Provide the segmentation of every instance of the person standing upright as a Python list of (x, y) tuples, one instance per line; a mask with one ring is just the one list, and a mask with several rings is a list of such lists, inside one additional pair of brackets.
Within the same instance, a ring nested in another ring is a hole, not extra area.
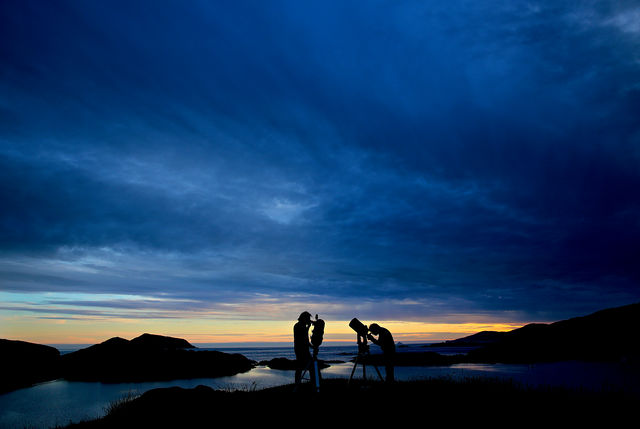
[(293, 326), (294, 340), (294, 349), (296, 357), (296, 366), (295, 377), (296, 389), (301, 381), (302, 373), (311, 360), (311, 355), (310, 350), (311, 346), (309, 338), (309, 329), (311, 325), (311, 314), (305, 310), (298, 318), (298, 322)]

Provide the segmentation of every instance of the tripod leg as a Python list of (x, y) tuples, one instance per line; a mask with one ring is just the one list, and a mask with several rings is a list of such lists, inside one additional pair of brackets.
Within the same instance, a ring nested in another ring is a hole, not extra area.
[(320, 382), (318, 366), (317, 361), (314, 357), (313, 363), (314, 361), (314, 366), (315, 382), (316, 392), (319, 392), (320, 388)]
[[(311, 373), (313, 369), (313, 359), (311, 358), (307, 362), (304, 368), (298, 366), (295, 372), (295, 385), (294, 392), (298, 390), (298, 388), (302, 383), (307, 372), (309, 372), (310, 376), (309, 379), (312, 380)], [(295, 361), (298, 362), (298, 360)]]
[(374, 367), (376, 370), (379, 377), (381, 381), (384, 381), (384, 379), (381, 374), (377, 366), (374, 365)]
[(349, 383), (350, 383), (356, 370), (358, 363), (358, 359), (357, 356), (349, 379)]

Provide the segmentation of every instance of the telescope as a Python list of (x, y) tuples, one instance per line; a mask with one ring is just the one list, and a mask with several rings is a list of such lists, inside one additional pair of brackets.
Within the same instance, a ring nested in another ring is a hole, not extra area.
[(310, 341), (312, 346), (314, 347), (314, 352), (320, 346), (323, 340), (323, 336), (324, 332), (325, 324), (324, 320), (318, 318), (318, 314), (315, 315), (316, 321), (311, 321), (314, 326), (311, 337)]
[[(358, 364), (362, 365), (363, 374), (363, 378), (366, 379), (366, 358), (369, 354), (369, 347), (367, 343), (367, 335), (369, 331), (368, 327), (361, 322), (357, 318), (353, 318), (349, 323), (349, 327), (357, 333), (358, 353), (354, 361), (354, 365), (348, 383), (350, 383), (356, 370)], [(383, 380), (382, 376), (377, 366), (373, 365), (380, 379)]]
[(350, 322), (349, 325), (358, 335), (366, 338), (368, 331), (368, 327), (358, 320), (357, 318), (353, 318)]
[(369, 348), (367, 341), (368, 327), (361, 322), (357, 318), (353, 318), (348, 325), (357, 333), (357, 340), (359, 352), (360, 354), (367, 353)]
[(318, 318), (318, 314), (315, 314), (315, 320), (309, 320), (314, 326), (310, 340), (310, 343), (313, 348), (313, 355), (307, 366), (303, 372), (309, 371), (310, 378), (313, 377), (316, 392), (319, 392), (320, 386), (320, 369), (319, 371), (317, 356), (319, 351), (319, 347), (323, 340), (325, 324), (324, 320)]

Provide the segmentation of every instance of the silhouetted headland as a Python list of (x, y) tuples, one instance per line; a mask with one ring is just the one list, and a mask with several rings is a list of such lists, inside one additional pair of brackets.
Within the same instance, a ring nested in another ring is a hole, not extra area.
[(506, 332), (490, 331), (481, 331), (481, 332), (468, 336), (454, 340), (450, 340), (440, 343), (432, 344), (426, 347), (480, 347), (495, 343), (501, 340)]
[(122, 382), (154, 381), (184, 378), (215, 377), (232, 375), (250, 370), (253, 366), (254, 362), (239, 354), (231, 354), (215, 351), (195, 351), (193, 346), (183, 339), (145, 334), (130, 341), (116, 337), (99, 344), (61, 356), (62, 375), (68, 380), (85, 381)]
[(0, 377), (0, 393), (6, 392), (20, 388), (29, 386), (35, 383), (41, 382), (53, 379), (58, 377), (60, 371), (59, 362), (60, 355), (58, 350), (49, 346), (20, 341), (0, 339), (0, 354), (3, 364), (2, 377)]
[[(530, 363), (574, 360), (587, 361), (615, 361), (640, 362), (640, 343), (637, 339), (640, 322), (640, 303), (620, 307), (602, 310), (587, 316), (573, 318), (548, 324), (534, 323), (506, 332), (485, 331), (455, 340), (434, 344), (428, 347), (478, 347), (465, 354), (446, 356), (433, 352), (398, 353), (396, 357), (396, 366), (440, 366), (461, 363)], [(366, 364), (382, 365), (382, 358), (379, 354), (366, 357)]]
[(98, 344), (61, 356), (56, 348), (20, 341), (0, 340), (0, 351), (7, 375), (0, 378), (0, 393), (31, 385), (35, 383), (62, 378), (75, 381), (127, 382), (157, 381), (186, 378), (202, 378), (234, 375), (251, 369), (256, 363), (239, 354), (231, 354), (215, 351), (198, 350), (184, 339), (148, 334), (144, 334), (131, 340), (115, 337)]
[(571, 360), (596, 361), (637, 361), (640, 356), (640, 343), (638, 339), (638, 327), (640, 327), (640, 303), (603, 310), (587, 316), (573, 318), (549, 324), (531, 324), (496, 336), (497, 340), (475, 350), (470, 351), (467, 355), (467, 361), (474, 362), (526, 363)]

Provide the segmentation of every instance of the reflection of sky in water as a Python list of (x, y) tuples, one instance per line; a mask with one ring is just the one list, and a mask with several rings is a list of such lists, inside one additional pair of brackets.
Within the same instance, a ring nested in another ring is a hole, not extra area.
[(524, 373), (530, 370), (530, 365), (523, 365), (511, 364), (507, 365), (501, 364), (457, 364), (451, 366), (451, 369), (455, 369), (478, 372), (491, 372), (498, 373), (515, 374), (519, 374)]
[[(0, 395), (0, 428), (21, 427), (48, 427), (100, 416), (109, 403), (131, 393), (139, 394), (151, 389), (173, 386), (188, 388), (204, 385), (220, 389), (260, 389), (294, 382), (294, 371), (272, 370), (266, 367), (257, 367), (248, 372), (229, 377), (138, 383), (104, 384), (93, 382), (71, 382), (59, 380)], [(490, 364), (461, 364), (448, 367), (396, 367), (396, 379), (409, 380), (445, 377), (457, 380), (472, 377), (487, 377), (509, 378), (526, 385), (548, 385), (574, 387), (584, 387), (590, 389), (623, 389), (640, 393), (640, 369), (618, 364), (571, 362), (560, 362), (532, 365)], [(321, 372), (323, 378), (349, 378), (354, 363), (333, 364)], [(374, 367), (367, 366), (367, 379), (377, 378)], [(362, 379), (362, 367), (358, 366), (354, 376)], [(378, 367), (384, 378), (384, 367)]]

